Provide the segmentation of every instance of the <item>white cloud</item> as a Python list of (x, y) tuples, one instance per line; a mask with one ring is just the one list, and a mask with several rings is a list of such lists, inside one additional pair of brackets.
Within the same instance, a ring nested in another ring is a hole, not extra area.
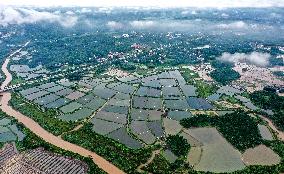
[(141, 0), (137, 1), (131, 0), (50, 0), (46, 1), (40, 0), (1, 0), (0, 5), (22, 5), (45, 6), (76, 6), (87, 7), (92, 6), (101, 7), (108, 6), (106, 7), (116, 6), (120, 7), (124, 6), (131, 7), (186, 7), (216, 7), (220, 8), (229, 7), (284, 7), (284, 0), (153, 0)]
[(52, 22), (56, 22), (60, 24), (65, 27), (71, 27), (75, 25), (77, 21), (77, 17), (69, 14), (61, 15), (57, 13), (53, 13), (42, 11), (37, 11), (33, 9), (20, 8), (16, 8), (8, 7), (8, 8), (0, 9), (0, 25), (6, 26), (12, 24), (21, 24), (34, 23), (44, 21)]
[(80, 11), (80, 13), (88, 13), (92, 12), (92, 10), (87, 8), (82, 8)]
[(151, 21), (131, 21), (129, 24), (134, 28), (144, 29), (147, 28), (153, 27), (155, 24), (155, 22)]
[(114, 21), (110, 21), (106, 24), (109, 28), (114, 29), (119, 29), (123, 28), (123, 24), (119, 22)]
[(219, 28), (228, 29), (243, 29), (248, 27), (248, 24), (244, 23), (246, 22), (240, 21), (236, 21), (238, 22), (234, 22), (226, 24), (219, 24), (218, 26)]
[(222, 61), (235, 63), (238, 62), (245, 62), (259, 66), (267, 66), (269, 63), (270, 54), (267, 53), (253, 52), (249, 54), (241, 53), (237, 53), (233, 54), (227, 53), (223, 53), (221, 57), (218, 58), (218, 60)]

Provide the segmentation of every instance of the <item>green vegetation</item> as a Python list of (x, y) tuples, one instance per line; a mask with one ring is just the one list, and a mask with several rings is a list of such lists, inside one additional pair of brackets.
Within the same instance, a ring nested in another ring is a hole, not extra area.
[(13, 78), (10, 84), (11, 85), (20, 84), (25, 82), (25, 80), (23, 78), (19, 77), (14, 73), (12, 73)]
[(274, 115), (268, 117), (273, 121), (273, 122), (280, 130), (284, 131), (284, 97), (278, 96), (275, 92), (262, 90), (264, 91), (256, 91), (251, 94), (250, 93), (250, 98), (252, 101), (254, 103), (261, 108), (266, 109), (271, 109), (274, 113)]
[(215, 70), (210, 73), (210, 76), (215, 80), (223, 85), (229, 84), (231, 82), (238, 79), (239, 77), (240, 79), (240, 74), (234, 70), (233, 69), (224, 67), (225, 68), (217, 69)]
[(240, 74), (234, 70), (232, 69), (234, 65), (232, 63), (215, 60), (211, 62), (212, 66), (216, 69), (210, 73), (210, 76), (215, 80), (223, 85), (229, 84), (231, 82), (240, 78)]
[(176, 155), (179, 156), (183, 156), (187, 155), (188, 152), (190, 148), (190, 145), (186, 142), (188, 141), (181, 136), (177, 135), (169, 135), (166, 140), (167, 147)]
[(212, 84), (208, 84), (202, 81), (196, 81), (194, 84), (197, 89), (198, 90), (196, 90), (199, 97), (205, 98), (216, 92), (218, 89), (218, 87), (217, 86)]
[(142, 170), (153, 173), (159, 173), (161, 174), (170, 173), (170, 163), (160, 154), (158, 155), (156, 155), (153, 160), (150, 164), (143, 168), (142, 169)]
[(227, 114), (221, 117), (212, 117), (205, 115), (201, 115), (194, 117), (188, 118), (181, 120), (180, 124), (186, 128), (210, 126), (215, 127), (216, 127), (223, 136), (235, 147), (239, 150), (242, 151), (260, 144), (261, 142), (261, 136), (258, 129), (256, 121), (246, 113), (242, 111), (236, 111), (236, 112), (229, 114)]
[(123, 145), (113, 140), (100, 135), (92, 131), (92, 124), (88, 123), (78, 130), (71, 133), (64, 134), (63, 139), (64, 139), (72, 143), (77, 144), (98, 154), (102, 156), (107, 160), (111, 162), (118, 167), (128, 173), (134, 173), (139, 165), (146, 162), (151, 155), (151, 150), (150, 148), (134, 150), (130, 149)]
[(212, 84), (208, 84), (203, 81), (199, 80), (196, 80), (194, 79), (199, 77), (198, 74), (191, 70), (186, 68), (181, 68), (180, 71), (183, 77), (188, 84), (194, 85), (197, 89), (198, 96), (205, 98), (214, 93), (218, 90), (217, 86)]
[(187, 83), (192, 84), (194, 80), (194, 78), (198, 78), (199, 77), (198, 74), (191, 70), (187, 68), (183, 68), (181, 69), (180, 70), (180, 71), (183, 77)]
[(58, 114), (53, 110), (49, 110), (43, 111), (35, 105), (30, 103), (26, 102), (23, 97), (16, 94), (13, 94), (11, 99), (10, 102), (11, 106), (20, 112), (27, 116), (31, 118), (35, 121), (42, 127), (46, 130), (55, 135), (60, 135), (65, 132), (69, 131), (76, 127), (79, 124), (77, 123), (65, 122), (60, 120), (54, 117)]

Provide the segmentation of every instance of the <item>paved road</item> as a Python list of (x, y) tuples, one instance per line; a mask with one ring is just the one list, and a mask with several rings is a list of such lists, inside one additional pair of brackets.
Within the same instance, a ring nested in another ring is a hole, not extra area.
[[(113, 174), (123, 174), (124, 172), (106, 160), (102, 157), (93, 152), (90, 151), (77, 145), (65, 141), (59, 137), (55, 136), (44, 129), (36, 122), (30, 118), (26, 116), (12, 108), (9, 104), (9, 102), (11, 98), (11, 93), (7, 92), (1, 93), (2, 97), (0, 104), (1, 104), (0, 109), (6, 113), (6, 114), (11, 116), (18, 120), (18, 121), (22, 123), (34, 133), (38, 136), (40, 137), (47, 142), (58, 147), (72, 152), (77, 153), (85, 157), (90, 157), (93, 159), (94, 163), (98, 165), (101, 169), (108, 173)], [(11, 59), (7, 58), (2, 66), (2, 70), (4, 73), (6, 77), (5, 81), (1, 84), (1, 89), (4, 89), (10, 83), (12, 79), (12, 75), (8, 72), (7, 66), (10, 60)]]

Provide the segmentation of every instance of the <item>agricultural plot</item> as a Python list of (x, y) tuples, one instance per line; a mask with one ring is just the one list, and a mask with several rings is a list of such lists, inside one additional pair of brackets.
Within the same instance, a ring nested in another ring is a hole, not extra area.
[(260, 109), (251, 102), (245, 102), (247, 103), (243, 103), (248, 109), (252, 110), (256, 110)]
[(146, 87), (157, 88), (161, 88), (161, 86), (160, 81), (156, 79), (154, 80), (150, 80), (144, 79), (142, 85)]
[(203, 110), (209, 110), (214, 108), (209, 102), (202, 98), (193, 97), (189, 97), (188, 99), (187, 97), (187, 101), (189, 105), (192, 109)]
[(217, 90), (217, 93), (222, 94), (223, 94), (227, 95), (232, 96), (236, 94), (240, 94), (243, 92), (233, 87), (229, 86), (223, 86)]
[(207, 97), (208, 101), (213, 102), (218, 101), (222, 95), (218, 93), (213, 93), (215, 94), (211, 94), (211, 95)]
[(164, 131), (162, 127), (162, 123), (161, 120), (158, 120), (154, 121), (149, 121), (146, 123), (148, 128), (149, 128), (156, 138), (160, 138), (164, 136)]
[(163, 112), (155, 110), (148, 110), (148, 120), (151, 121), (161, 120)]
[(0, 119), (0, 126), (6, 126), (10, 124), (11, 122), (11, 120), (7, 118), (4, 118)]
[(257, 165), (270, 166), (275, 165), (280, 163), (281, 159), (274, 151), (264, 145), (260, 145), (253, 148), (248, 149), (244, 152), (243, 156), (243, 160), (246, 165)]
[(26, 151), (19, 154), (17, 154), (10, 159), (4, 164), (0, 167), (0, 173), (6, 174), (15, 173), (27, 174), (36, 173), (50, 173), (57, 174), (61, 173), (80, 174), (86, 174), (88, 171), (88, 165), (80, 161), (69, 158), (66, 158), (46, 151), (41, 148), (37, 148), (37, 149)]
[(97, 118), (109, 121), (118, 123), (122, 124), (126, 124), (127, 122), (127, 115), (125, 114), (116, 113), (110, 112), (100, 111), (93, 117), (96, 118)]
[(38, 92), (41, 90), (43, 90), (37, 87), (31, 87), (33, 88), (29, 88), (21, 91), (19, 93), (24, 96), (30, 95), (30, 94)]
[(144, 87), (142, 86), (137, 90), (136, 95), (140, 96), (149, 97), (160, 97), (161, 95), (161, 90), (149, 87)]
[(157, 75), (159, 79), (167, 79), (174, 78), (174, 76), (173, 78), (169, 72), (163, 72)]
[(32, 100), (38, 99), (39, 98), (45, 95), (49, 94), (49, 92), (45, 91), (40, 91), (24, 96), (24, 98), (31, 101)]
[(164, 100), (165, 106), (167, 109), (174, 110), (185, 110), (189, 109), (189, 106), (186, 100), (187, 99), (181, 98), (177, 100)]
[(107, 104), (109, 105), (120, 106), (124, 106), (129, 107), (130, 105), (130, 100), (124, 99), (125, 100), (119, 99), (117, 99), (113, 98), (109, 100)]
[(192, 117), (192, 114), (190, 112), (184, 111), (169, 111), (167, 115), (167, 117), (171, 118), (171, 119), (179, 121), (183, 119)]
[(46, 108), (55, 108), (53, 109), (58, 108), (59, 108), (64, 105), (65, 105), (70, 102), (70, 100), (65, 98), (60, 98), (52, 102), (45, 105)]
[(187, 129), (186, 129), (182, 131), (180, 135), (181, 136), (185, 139), (187, 140), (188, 144), (190, 144), (192, 148), (193, 147), (198, 147), (202, 146), (202, 143), (192, 136), (190, 134)]
[(6, 143), (2, 149), (0, 149), (0, 171), (1, 171), (4, 164), (7, 163), (7, 159), (8, 160), (13, 156), (17, 154), (17, 150), (16, 147), (14, 143)]
[(17, 136), (18, 141), (22, 141), (25, 137), (25, 134), (19, 130), (17, 126), (14, 124), (8, 126), (11, 131)]
[(236, 95), (235, 98), (242, 102), (250, 102), (250, 99), (244, 97), (240, 95)]
[(117, 92), (111, 89), (105, 87), (105, 84), (102, 84), (94, 88), (92, 92), (97, 96), (102, 98), (104, 99), (108, 99), (115, 95)]
[(126, 77), (117, 78), (118, 80), (122, 82), (133, 83), (139, 83), (142, 81), (140, 79), (134, 76), (124, 76)]
[(162, 152), (163, 157), (168, 161), (171, 163), (174, 163), (177, 159), (178, 158), (174, 153), (173, 155), (173, 151), (172, 153), (169, 149), (166, 149), (166, 150)]
[(87, 95), (86, 95), (76, 100), (76, 102), (80, 103), (84, 105), (88, 103), (92, 100), (96, 98), (95, 97), (93, 94), (89, 94)]
[(47, 105), (47, 104), (52, 102), (60, 98), (60, 97), (54, 94), (50, 94), (46, 95), (43, 97), (37, 99), (32, 102), (39, 104), (40, 105)]
[(98, 97), (94, 97), (93, 99), (84, 105), (84, 106), (93, 110), (94, 111), (98, 110), (98, 109), (104, 105), (105, 102), (106, 104), (106, 100), (102, 99)]
[(187, 156), (187, 162), (193, 166), (197, 165), (199, 163), (201, 155), (202, 155), (202, 148), (197, 146), (195, 147), (191, 147), (190, 151)]
[(74, 113), (66, 114), (58, 116), (59, 119), (66, 121), (76, 121), (87, 118), (88, 117), (92, 115), (93, 111), (90, 109), (86, 108), (82, 108), (82, 109), (75, 111)]
[(147, 102), (147, 98), (146, 97), (142, 97), (134, 96), (133, 97), (132, 103), (133, 101), (133, 107), (136, 108), (145, 108), (146, 102)]
[(161, 98), (147, 98), (146, 104), (145, 104), (144, 108), (149, 109), (153, 109), (158, 110), (162, 108), (162, 102)]
[(264, 125), (258, 125), (258, 128), (263, 139), (265, 140), (269, 140), (269, 141), (273, 140), (273, 137), (271, 133), (268, 128)]
[(141, 143), (135, 139), (130, 136), (127, 132), (126, 128), (124, 127), (120, 128), (118, 130), (114, 131), (107, 135), (108, 137), (113, 139), (121, 143), (130, 148), (135, 149), (141, 148), (143, 147)]
[(133, 99), (133, 107), (138, 108), (155, 109), (161, 109), (162, 107), (162, 100), (159, 98), (153, 98), (139, 97), (135, 96)]
[(103, 135), (109, 134), (109, 133), (118, 129), (124, 126), (123, 124), (112, 122), (100, 119), (95, 118), (94, 117), (91, 121), (93, 125), (93, 126), (92, 130), (97, 133)]
[(38, 88), (45, 89), (52, 88), (50, 87), (56, 86), (56, 83), (52, 82), (48, 82), (50, 83), (47, 83), (37, 86)]
[(69, 103), (69, 104), (62, 107), (59, 109), (64, 113), (70, 113), (75, 111), (76, 110), (77, 110), (83, 106), (83, 105), (77, 102), (71, 102), (73, 103)]
[(71, 90), (73, 89), (67, 88), (65, 88), (61, 90), (55, 92), (56, 95), (62, 96), (66, 96), (75, 91)]
[(11, 120), (7, 118), (2, 118), (0, 121), (0, 142), (5, 142), (16, 141), (18, 139), (20, 141), (22, 141), (23, 140), (25, 136), (18, 128), (15, 124), (12, 124)]
[(163, 123), (166, 135), (175, 135), (179, 133), (182, 129), (182, 127), (179, 123), (178, 121), (167, 118), (163, 118)]
[(126, 100), (130, 100), (130, 96), (131, 95), (122, 93), (118, 93), (114, 95), (116, 96), (112, 97), (115, 99)]
[(131, 111), (131, 119), (134, 120), (147, 120), (148, 118), (148, 114), (149, 114), (147, 110), (139, 109), (132, 108)]
[(86, 94), (79, 91), (75, 91), (66, 96), (66, 98), (70, 99), (71, 100), (75, 100), (79, 99), (79, 98), (84, 96)]
[(99, 85), (101, 82), (102, 84), (102, 80), (100, 79), (94, 78), (96, 79), (90, 78), (86, 79), (84, 79), (79, 81), (79, 85), (90, 89), (95, 87)]
[(102, 110), (102, 111), (109, 112), (117, 113), (122, 114), (126, 114), (124, 115), (128, 114), (128, 107), (123, 107), (117, 106), (107, 105), (103, 107)]
[(163, 87), (162, 89), (163, 97), (166, 99), (177, 99), (183, 96), (178, 87)]
[(55, 86), (45, 89), (50, 92), (56, 92), (64, 89), (64, 87), (59, 85), (55, 85)]
[(159, 80), (161, 85), (164, 87), (170, 87), (177, 86), (177, 84), (175, 80), (173, 79), (161, 79)]
[(132, 108), (131, 111), (131, 119), (134, 120), (151, 120), (149, 121), (161, 120), (162, 111), (161, 113), (161, 111), (151, 110), (138, 109)]
[(123, 83), (122, 83), (118, 85), (111, 89), (113, 89), (113, 90), (127, 94), (132, 94), (135, 90), (136, 88), (130, 85)]
[(5, 142), (16, 141), (17, 138), (16, 135), (15, 135), (10, 131), (12, 130), (10, 130), (6, 127), (0, 126), (0, 142)]
[(183, 77), (179, 71), (177, 70), (173, 70), (175, 71), (170, 71), (168, 72), (171, 77), (176, 79), (180, 85), (185, 85), (186, 83), (185, 79)]
[(191, 85), (180, 85), (180, 87), (182, 91), (186, 97), (193, 97), (197, 96), (196, 90), (197, 88), (195, 86)]
[(219, 173), (226, 172), (231, 172), (243, 169), (245, 168), (245, 166), (242, 161), (241, 154), (228, 143), (219, 133), (215, 128), (197, 128), (195, 129), (188, 129), (187, 133), (188, 133), (198, 141), (202, 143), (204, 145), (200, 147), (202, 148), (202, 152), (199, 163), (194, 166), (194, 169), (198, 171), (206, 171)]
[(148, 122), (145, 121), (132, 121), (130, 125), (131, 131), (140, 139), (147, 144), (152, 144), (154, 143), (156, 139), (154, 135), (151, 132), (146, 123)]

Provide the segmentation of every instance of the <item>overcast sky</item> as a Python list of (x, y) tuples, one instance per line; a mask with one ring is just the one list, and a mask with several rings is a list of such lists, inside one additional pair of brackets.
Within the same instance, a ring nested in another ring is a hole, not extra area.
[(111, 6), (118, 7), (126, 6), (149, 7), (217, 7), (221, 8), (226, 7), (284, 7), (284, 0), (0, 0), (0, 6), (6, 5), (29, 6), (38, 6), (42, 7), (49, 6), (79, 6), (92, 7), (90, 6), (97, 7), (113, 7)]

